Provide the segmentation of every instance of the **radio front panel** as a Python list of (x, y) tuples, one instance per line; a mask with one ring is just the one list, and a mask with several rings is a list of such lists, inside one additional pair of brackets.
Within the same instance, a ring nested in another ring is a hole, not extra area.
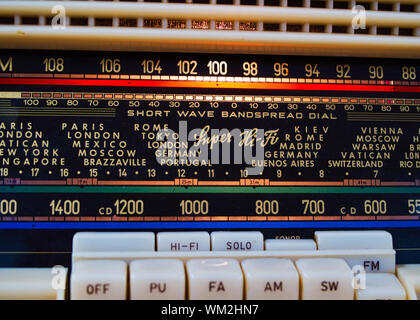
[(0, 225), (2, 266), (46, 266), (70, 263), (72, 234), (81, 230), (209, 230), (261, 230), (267, 238), (312, 238), (315, 230), (381, 229), (393, 234), (398, 264), (419, 262), (419, 241), (415, 236), (420, 226), (420, 127), (420, 68), (417, 60), (245, 55), (53, 51), (0, 51)]

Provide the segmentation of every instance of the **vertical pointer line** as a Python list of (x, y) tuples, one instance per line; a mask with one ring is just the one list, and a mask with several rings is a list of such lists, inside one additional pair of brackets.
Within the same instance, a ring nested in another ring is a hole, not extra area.
[(169, 80), (165, 81), (159, 80), (117, 80), (109, 79), (105, 80), (83, 79), (47, 79), (43, 78), (39, 79), (33, 78), (0, 78), (0, 84), (7, 85), (54, 85), (93, 86), (133, 87), (162, 87), (197, 88), (251, 89), (274, 90), (295, 90), (336, 91), (362, 91), (385, 92), (420, 92), (420, 86), (403, 86), (381, 85), (356, 85), (334, 84), (318, 84), (314, 83), (310, 84), (288, 83), (271, 83), (249, 82), (218, 82), (184, 81), (175, 81)]

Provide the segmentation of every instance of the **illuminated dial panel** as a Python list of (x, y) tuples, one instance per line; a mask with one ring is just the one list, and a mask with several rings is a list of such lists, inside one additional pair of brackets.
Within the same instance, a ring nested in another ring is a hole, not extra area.
[(98, 229), (174, 230), (257, 229), (277, 237), (305, 237), (322, 228), (379, 228), (409, 235), (419, 227), (420, 195), (420, 71), (418, 61), (407, 60), (238, 55), (24, 51), (1, 51), (0, 56), (0, 235), (17, 238), (15, 252), (26, 248), (18, 239), (35, 239), (46, 252), (61, 247), (48, 241), (48, 237), (68, 238), (75, 230)]

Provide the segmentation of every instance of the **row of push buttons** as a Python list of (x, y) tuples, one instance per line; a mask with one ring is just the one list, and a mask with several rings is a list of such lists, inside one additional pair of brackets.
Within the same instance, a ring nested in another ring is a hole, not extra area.
[(247, 259), (241, 262), (230, 258), (225, 259), (192, 259), (185, 263), (176, 259), (149, 259), (132, 261), (128, 266), (124, 261), (106, 260), (94, 260), (80, 261), (74, 264), (71, 279), (71, 299), (114, 299), (165, 300), (180, 300), (185, 298), (195, 300), (237, 300), (244, 299), (255, 300), (338, 299), (406, 299), (406, 293), (395, 275), (385, 273), (365, 274), (364, 284), (360, 286), (361, 277), (355, 277), (350, 268), (344, 260), (332, 258), (321, 258), (299, 259), (294, 263), (288, 259), (271, 258)]
[(75, 235), (73, 241), (73, 263), (80, 260), (103, 259), (123, 260), (129, 263), (134, 260), (149, 258), (178, 258), (186, 263), (186, 259), (227, 258), (243, 259), (257, 257), (262, 258), (271, 257), (296, 259), (309, 257), (328, 258), (343, 258), (351, 268), (362, 265), (366, 272), (395, 272), (395, 252), (393, 248), (391, 235), (383, 231), (353, 232), (331, 231), (320, 231), (315, 233), (315, 239), (288, 240), (284, 239), (264, 239), (263, 233), (254, 231), (218, 231), (210, 233), (198, 231), (200, 232), (160, 232), (155, 234), (151, 232), (80, 232)]
[[(374, 298), (389, 299), (405, 299), (405, 292), (396, 277), (392, 274), (395, 270), (395, 252), (392, 246), (392, 238), (389, 233), (381, 231), (360, 232), (356, 231), (349, 232), (331, 231), (315, 233), (315, 239), (294, 240), (264, 239), (262, 232), (248, 231), (218, 231), (210, 233), (201, 232), (167, 232), (95, 233), (89, 232), (76, 234), (73, 243), (73, 268), (71, 276), (71, 299), (78, 299), (265, 299), (370, 299)], [(361, 287), (359, 277), (355, 277), (354, 266), (361, 266), (364, 272), (363, 284), (369, 283), (369, 288)], [(380, 285), (385, 286), (388, 290), (377, 290)]]
[(151, 232), (83, 232), (75, 234), (73, 241), (73, 251), (105, 251), (119, 250), (121, 246), (126, 250), (151, 251), (194, 251), (207, 251), (264, 250), (264, 244), (266, 250), (313, 250), (317, 248), (321, 250), (336, 249), (393, 249), (392, 238), (389, 233), (382, 231), (353, 231), (349, 232), (339, 231), (315, 232), (315, 241), (311, 239), (288, 240), (284, 239), (268, 239), (264, 241), (264, 237), (261, 232), (253, 231), (218, 231), (210, 233), (202, 231), (195, 232), (159, 232), (155, 234)]
[(124, 249), (147, 251), (173, 251), (208, 251), (212, 250), (216, 251), (243, 250), (264, 250), (264, 238), (262, 232), (226, 232), (222, 231), (210, 233), (198, 231), (196, 232), (160, 232), (155, 234), (152, 232), (109, 233), (99, 232), (85, 232), (76, 234), (73, 241), (73, 251), (84, 250), (82, 251), (112, 250), (119, 247), (121, 242), (125, 243)]
[(70, 286), (66, 281), (67, 268), (0, 268), (0, 298), (25, 299), (63, 299), (70, 289), (69, 297), (75, 299), (265, 299), (417, 299), (420, 291), (420, 265), (395, 266), (395, 254), (390, 233), (383, 231), (316, 231), (314, 239), (287, 240), (283, 239), (264, 239), (260, 232), (250, 231), (221, 231), (209, 233), (200, 231), (196, 232), (83, 232), (74, 235)]

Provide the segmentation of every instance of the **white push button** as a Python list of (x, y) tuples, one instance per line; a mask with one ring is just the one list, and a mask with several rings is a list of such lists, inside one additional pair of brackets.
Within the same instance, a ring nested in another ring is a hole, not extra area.
[(130, 263), (130, 298), (133, 300), (181, 300), (185, 299), (185, 271), (182, 261), (173, 259), (147, 259), (143, 260), (137, 260)]
[(265, 249), (268, 250), (316, 250), (316, 244), (314, 240), (310, 239), (269, 239), (265, 240)]
[(247, 231), (241, 231), (229, 232), (221, 231), (211, 232), (211, 247), (213, 251), (239, 251), (260, 250), (264, 250), (264, 240), (263, 236), (261, 232)]
[(66, 268), (59, 266), (51, 268), (0, 268), (0, 299), (11, 300), (63, 300), (65, 297), (67, 270)]
[(393, 249), (392, 235), (385, 231), (380, 231), (370, 230), (368, 231), (319, 231), (315, 232), (315, 238), (319, 250), (348, 249)]
[(352, 272), (346, 262), (342, 259), (328, 258), (314, 258), (312, 259), (300, 259), (296, 261), (296, 266), (300, 274), (302, 286), (301, 298), (304, 300), (350, 300), (354, 299), (353, 278)]
[(158, 232), (157, 235), (157, 247), (158, 251), (210, 251), (210, 237), (208, 232)]
[(131, 251), (155, 251), (155, 236), (153, 232), (80, 232), (75, 234), (73, 241), (73, 252), (94, 252), (101, 251), (99, 252), (110, 251), (122, 252)]
[(267, 258), (262, 258), (260, 259), (247, 259), (242, 262), (242, 268), (244, 273), (246, 286), (245, 291), (246, 300), (295, 300), (299, 299), (299, 275), (292, 261), (287, 259)]
[[(404, 289), (394, 274), (388, 273), (367, 273), (362, 275), (360, 284), (361, 288), (356, 291), (356, 299), (361, 300), (406, 300), (406, 294)], [(365, 279), (362, 279), (364, 275)]]
[(71, 300), (126, 300), (127, 266), (124, 261), (110, 260), (87, 260), (85, 261), (80, 261), (73, 264), (71, 277), (70, 281), (71, 285)]
[(407, 293), (407, 299), (412, 300), (420, 300), (420, 264), (413, 264), (411, 265), (399, 265), (397, 268), (397, 275), (400, 281), (404, 287)]
[(186, 266), (189, 289), (189, 300), (241, 300), (243, 297), (243, 275), (238, 261), (233, 259), (195, 259), (187, 262)]
[[(350, 267), (363, 268), (365, 272), (372, 273), (376, 272), (379, 273), (395, 273), (395, 250), (378, 249), (384, 253), (380, 254), (372, 254), (361, 256), (353, 255), (355, 256), (348, 255), (344, 258)], [(339, 251), (337, 256), (340, 256)]]

